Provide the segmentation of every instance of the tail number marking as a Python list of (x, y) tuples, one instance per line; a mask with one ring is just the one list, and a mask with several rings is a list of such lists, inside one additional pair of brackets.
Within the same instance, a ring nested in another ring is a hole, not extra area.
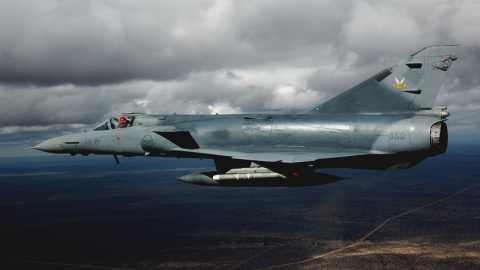
[(391, 132), (389, 135), (389, 140), (405, 140), (405, 133), (401, 132), (394, 132), (396, 133)]

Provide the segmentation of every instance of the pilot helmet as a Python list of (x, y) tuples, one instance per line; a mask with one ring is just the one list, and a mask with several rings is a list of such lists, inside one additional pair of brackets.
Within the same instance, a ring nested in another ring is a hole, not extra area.
[(122, 115), (119, 119), (119, 123), (121, 124), (121, 123), (125, 122), (126, 118), (123, 116)]

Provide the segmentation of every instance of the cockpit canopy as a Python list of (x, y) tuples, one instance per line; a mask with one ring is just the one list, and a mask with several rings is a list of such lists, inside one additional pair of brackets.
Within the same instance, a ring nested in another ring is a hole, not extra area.
[(94, 128), (93, 127), (93, 131), (110, 130), (121, 128), (125, 128), (133, 126), (133, 123), (135, 119), (135, 117), (130, 117), (123, 115), (119, 115), (121, 116), (114, 116), (98, 125)]

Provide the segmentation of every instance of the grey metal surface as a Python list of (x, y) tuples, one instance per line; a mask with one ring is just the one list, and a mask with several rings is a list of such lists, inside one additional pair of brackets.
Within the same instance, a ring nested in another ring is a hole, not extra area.
[[(257, 114), (219, 115), (153, 115), (130, 113), (111, 117), (92, 130), (51, 139), (36, 145), (34, 149), (52, 153), (115, 155), (118, 164), (117, 155), (130, 156), (209, 158), (215, 160), (217, 172), (187, 175), (179, 179), (185, 182), (204, 185), (257, 186), (259, 179), (264, 179), (260, 185), (289, 186), (324, 183), (339, 180), (322, 174), (326, 181), (309, 181), (319, 175), (312, 172), (317, 169), (341, 167), (363, 169), (390, 170), (411, 168), (427, 157), (445, 153), (448, 141), (448, 134), (445, 119), (449, 114), (443, 108), (431, 109), (446, 75), (456, 57), (457, 45), (427, 47), (326, 102), (302, 114), (288, 115)], [(266, 173), (238, 173), (236, 177), (229, 170), (243, 168), (252, 162), (269, 169)], [(244, 182), (230, 182), (241, 178)], [(281, 181), (271, 182), (278, 177)]]

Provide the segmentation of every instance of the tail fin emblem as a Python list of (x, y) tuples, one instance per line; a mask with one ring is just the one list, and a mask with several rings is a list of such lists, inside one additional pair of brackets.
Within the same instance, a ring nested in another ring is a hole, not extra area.
[(405, 78), (403, 78), (400, 82), (395, 76), (396, 83), (392, 85), (395, 87), (399, 89), (406, 87), (406, 83), (404, 83)]

